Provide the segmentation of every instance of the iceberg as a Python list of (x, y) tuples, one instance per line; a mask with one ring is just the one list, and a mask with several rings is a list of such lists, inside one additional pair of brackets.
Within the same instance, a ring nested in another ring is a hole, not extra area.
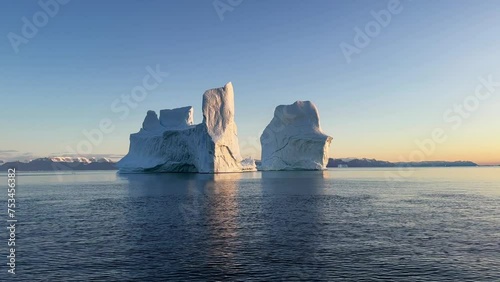
[(242, 169), (244, 171), (257, 171), (257, 168), (256, 163), (254, 159), (250, 157), (247, 157), (241, 161)]
[(130, 145), (128, 154), (116, 164), (120, 173), (155, 172), (187, 172), (210, 173), (238, 172), (255, 169), (255, 165), (245, 161), (242, 165), (237, 133), (237, 128), (234, 118), (234, 95), (232, 83), (228, 83), (224, 87), (208, 90), (204, 93), (202, 106), (203, 120), (201, 124), (193, 125), (193, 107), (161, 110), (159, 118), (155, 111), (148, 111), (140, 131), (130, 135)]
[(260, 139), (262, 148), (262, 152), (260, 170), (325, 170), (328, 162), (328, 153), (332, 138), (322, 132), (320, 125), (320, 120), (318, 111), (315, 105), (309, 101), (298, 101), (291, 105), (280, 105), (275, 109), (274, 116), (270, 123), (265, 129)]

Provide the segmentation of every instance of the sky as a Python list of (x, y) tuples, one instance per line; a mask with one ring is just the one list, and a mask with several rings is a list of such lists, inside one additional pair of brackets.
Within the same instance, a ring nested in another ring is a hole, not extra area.
[[(83, 151), (88, 156), (107, 156), (117, 159), (128, 152), (129, 134), (138, 131), (148, 110), (158, 110), (192, 105), (195, 109), (195, 122), (201, 122), (202, 95), (205, 90), (233, 82), (239, 140), (243, 156), (260, 157), (259, 136), (272, 118), (275, 106), (308, 99), (317, 105), (323, 131), (333, 137), (330, 158), (373, 158), (390, 161), (470, 160), (482, 164), (500, 164), (500, 32), (499, 1), (442, 0), (438, 1), (385, 0), (363, 1), (232, 0), (126, 1), (77, 0), (56, 2), (52, 0), (27, 1), (1, 1), (0, 9), (0, 160), (23, 160), (54, 155), (69, 155)], [(121, 99), (143, 83), (143, 78), (152, 70), (162, 73), (156, 84), (140, 101), (125, 103)], [(101, 139), (95, 136), (91, 148), (77, 147), (90, 139), (83, 132), (97, 132), (103, 120), (107, 123)]]

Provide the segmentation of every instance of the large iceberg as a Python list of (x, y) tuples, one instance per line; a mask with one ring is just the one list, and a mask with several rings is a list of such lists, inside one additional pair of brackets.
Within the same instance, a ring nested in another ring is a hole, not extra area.
[(318, 111), (315, 105), (309, 101), (298, 101), (291, 105), (281, 105), (276, 108), (274, 113), (274, 117), (261, 136), (262, 154), (260, 170), (321, 170), (325, 169), (328, 162), (328, 153), (332, 137), (324, 134), (321, 129), (319, 115)]
[(209, 90), (204, 93), (202, 109), (203, 115), (203, 123), (193, 126), (193, 107), (186, 107), (160, 111), (160, 117), (153, 111), (148, 111), (140, 132), (130, 135), (130, 145), (129, 152), (117, 165), (121, 173), (142, 172), (190, 172), (209, 173), (240, 172), (246, 170), (255, 170), (255, 165), (251, 166), (246, 161), (242, 165), (237, 134), (237, 128), (234, 118), (234, 96), (232, 83), (228, 83), (224, 87)]

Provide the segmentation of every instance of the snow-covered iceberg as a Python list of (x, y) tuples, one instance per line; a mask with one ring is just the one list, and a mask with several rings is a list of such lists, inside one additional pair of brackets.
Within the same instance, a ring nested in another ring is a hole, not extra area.
[(321, 131), (319, 114), (315, 105), (309, 101), (298, 101), (291, 105), (281, 105), (276, 108), (274, 113), (274, 117), (261, 136), (262, 154), (260, 170), (321, 170), (325, 169), (328, 162), (328, 152), (332, 138)]
[(117, 164), (119, 171), (123, 173), (140, 172), (190, 172), (209, 173), (240, 172), (244, 170), (255, 170), (255, 165), (252, 169), (246, 161), (242, 166), (237, 133), (237, 128), (234, 118), (234, 95), (232, 83), (228, 83), (224, 87), (209, 90), (204, 93), (202, 109), (203, 115), (203, 123), (193, 126), (193, 107), (187, 107), (160, 111), (160, 117), (153, 111), (148, 111), (141, 130), (137, 133), (131, 134), (129, 153), (121, 160)]

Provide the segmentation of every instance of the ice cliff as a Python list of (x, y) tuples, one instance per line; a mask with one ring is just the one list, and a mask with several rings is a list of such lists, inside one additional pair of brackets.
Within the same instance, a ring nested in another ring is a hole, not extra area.
[(274, 117), (264, 131), (260, 139), (262, 147), (261, 165), (259, 170), (321, 170), (325, 169), (328, 162), (328, 152), (332, 137), (325, 135), (322, 131), (320, 125), (319, 113), (315, 105), (309, 101), (298, 101), (291, 105), (281, 105), (276, 108), (274, 113)]
[(251, 165), (247, 161), (242, 164), (237, 135), (237, 128), (234, 118), (234, 95), (232, 83), (228, 83), (224, 87), (209, 90), (204, 93), (202, 106), (203, 122), (197, 125), (193, 125), (193, 107), (186, 107), (160, 111), (160, 117), (153, 111), (148, 111), (139, 133), (131, 134), (129, 152), (117, 165), (121, 173), (140, 172), (190, 172), (209, 173), (240, 172), (244, 170), (255, 170), (255, 164)]

